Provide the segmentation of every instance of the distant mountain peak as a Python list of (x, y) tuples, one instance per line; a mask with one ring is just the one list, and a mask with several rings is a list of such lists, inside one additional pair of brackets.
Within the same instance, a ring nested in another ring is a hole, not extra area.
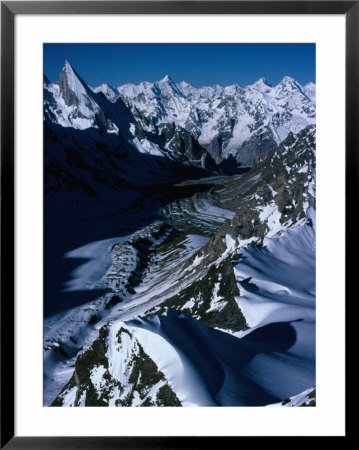
[[(69, 75), (72, 74), (78, 78), (80, 78), (79, 76), (71, 64), (65, 59), (64, 65), (62, 71), (66, 71)], [(84, 83), (82, 79), (81, 81)]]
[(290, 83), (288, 84), (296, 83), (296, 80), (293, 78), (289, 76), (284, 76), (280, 83), (281, 84), (286, 84)]
[(169, 75), (167, 74), (159, 81), (162, 82), (169, 82), (173, 83), (173, 81)]
[[(53, 84), (58, 86), (54, 89), (50, 86), (50, 95), (53, 97), (51, 110), (54, 118), (57, 118), (58, 123), (64, 126), (70, 126), (74, 128), (83, 129), (91, 127), (95, 127), (108, 130), (112, 132), (117, 129), (113, 122), (107, 117), (105, 96), (95, 94), (66, 59), (57, 81)], [(67, 109), (62, 107), (64, 102), (66, 106), (71, 108), (69, 113)], [(58, 104), (56, 108), (52, 105)]]
[(81, 85), (82, 89), (86, 90), (87, 86), (86, 84), (77, 73), (67, 60), (66, 59), (62, 70), (59, 76), (59, 78), (57, 82), (60, 86), (60, 90), (62, 86), (63, 88), (64, 83), (67, 83), (69, 88), (73, 91), (75, 92), (79, 90), (79, 89)]
[(93, 92), (104, 95), (106, 99), (113, 103), (116, 102), (119, 96), (119, 92), (118, 89), (106, 83), (103, 83), (99, 86), (91, 88)]
[(187, 86), (185, 87), (190, 86), (192, 87), (189, 83), (183, 80), (184, 81), (182, 81), (179, 83), (177, 84), (181, 86)]
[(99, 86), (101, 87), (112, 88), (109, 84), (105, 83), (103, 83)]
[(157, 82), (153, 84), (155, 89), (159, 89), (163, 95), (170, 96), (174, 93), (178, 95), (182, 95), (181, 91), (179, 90), (177, 86), (168, 74), (166, 76)]
[(162, 79), (155, 83), (153, 84), (157, 85), (164, 86), (162, 85), (169, 86), (176, 90), (178, 89), (176, 84), (168, 74), (162, 78)]
[(71, 106), (78, 105), (78, 95), (86, 92), (86, 89), (82, 82), (79, 78), (74, 70), (66, 59), (63, 68), (56, 83), (59, 85), (60, 91), (67, 106)]
[(272, 87), (267, 81), (265, 77), (262, 77), (260, 78), (252, 84), (247, 87), (263, 92), (271, 88)]

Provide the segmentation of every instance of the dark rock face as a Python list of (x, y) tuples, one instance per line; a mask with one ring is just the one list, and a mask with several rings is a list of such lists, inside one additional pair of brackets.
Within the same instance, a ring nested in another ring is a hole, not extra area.
[(206, 148), (209, 153), (215, 161), (216, 163), (220, 163), (222, 160), (222, 140), (221, 136), (217, 136), (212, 140), (210, 144), (206, 146)]
[(74, 92), (70, 89), (68, 79), (67, 71), (66, 67), (64, 67), (61, 72), (59, 78), (57, 82), (60, 88), (60, 91), (67, 106), (78, 106), (78, 100)]
[(94, 121), (94, 125), (98, 127), (100, 130), (104, 131), (108, 129), (112, 129), (112, 126), (110, 126), (109, 122), (106, 117), (104, 113), (101, 110), (96, 113)]
[[(227, 222), (214, 238), (207, 243), (206, 257), (208, 262), (213, 261), (223, 250), (221, 240), (227, 233), (235, 239), (245, 240), (256, 236), (257, 243), (261, 243), (268, 230), (268, 225), (266, 221), (260, 219), (261, 208), (271, 204), (275, 204), (281, 216), (279, 220), (281, 224), (289, 223), (294, 224), (306, 217), (304, 204), (314, 205), (315, 200), (310, 191), (310, 184), (313, 179), (312, 170), (315, 170), (315, 126), (309, 126), (296, 136), (290, 135), (276, 150), (269, 153), (266, 158), (241, 178), (235, 181), (217, 195), (223, 200), (223, 206), (237, 211), (231, 222)], [(237, 196), (231, 195), (231, 191), (235, 191)]]
[(206, 170), (212, 171), (218, 171), (218, 167), (215, 163), (213, 159), (210, 155), (210, 154), (206, 152), (206, 153), (203, 154), (201, 158), (201, 167)]
[[(256, 122), (251, 130), (253, 134), (250, 138), (238, 146), (237, 150), (232, 151), (231, 157), (235, 159), (235, 163), (245, 167), (253, 167), (261, 161), (271, 151), (277, 148), (277, 144), (275, 140), (272, 132), (269, 127), (264, 126), (263, 117), (258, 111), (254, 116)], [(233, 131), (235, 124), (235, 117), (229, 115), (219, 122), (217, 127), (219, 132), (211, 142), (204, 146), (218, 166), (227, 158), (224, 156), (226, 147), (233, 136)], [(229, 104), (223, 100), (217, 108)]]
[[(135, 135), (139, 140), (144, 139), (146, 135), (146, 131), (154, 134), (158, 134), (158, 130), (154, 122), (153, 117), (147, 116), (136, 107), (132, 109), (132, 113), (133, 117), (136, 121), (135, 127), (139, 126), (142, 131), (140, 136)], [(131, 111), (131, 106), (123, 102), (120, 96), (116, 103), (117, 105), (120, 101), (122, 104), (122, 106)]]
[[(277, 144), (270, 128), (265, 127), (252, 135), (250, 139), (247, 140), (242, 144), (238, 148), (234, 155), (235, 162), (241, 166), (246, 167), (253, 167), (261, 161), (268, 153), (277, 148)], [(233, 135), (233, 130), (235, 123), (233, 117), (226, 126), (222, 125), (228, 130), (218, 134), (209, 144), (205, 146), (207, 151), (208, 151), (218, 165), (220, 165), (224, 160), (223, 151)], [(257, 123), (256, 125), (257, 129), (261, 128)], [(258, 123), (261, 124), (260, 118), (258, 118)]]
[(213, 170), (217, 167), (213, 159), (203, 146), (202, 147), (194, 137), (187, 131), (172, 122), (167, 124), (160, 124), (158, 128), (160, 135), (167, 143), (168, 147), (172, 150), (174, 154), (180, 161), (201, 167), (204, 169)]
[[(239, 291), (233, 270), (231, 259), (229, 258), (218, 265), (212, 265), (207, 272), (204, 272), (203, 276), (184, 289), (178, 294), (166, 300), (161, 306), (155, 310), (155, 314), (163, 314), (167, 308), (174, 308), (196, 318), (201, 322), (210, 327), (216, 327), (222, 329), (229, 330), (234, 332), (248, 329), (246, 321), (234, 297), (239, 295)], [(213, 304), (214, 295), (218, 297), (218, 304)], [(188, 299), (192, 299), (192, 304), (188, 303)], [(147, 314), (152, 315), (151, 309)]]
[(237, 152), (235, 158), (241, 165), (249, 167), (253, 167), (261, 161), (270, 152), (277, 148), (277, 145), (274, 139), (271, 131), (268, 129), (259, 134), (255, 134), (247, 141), (245, 141)]
[(135, 127), (135, 132), (134, 130), (135, 136), (139, 141), (146, 139), (146, 134), (141, 125), (139, 122), (136, 122)]

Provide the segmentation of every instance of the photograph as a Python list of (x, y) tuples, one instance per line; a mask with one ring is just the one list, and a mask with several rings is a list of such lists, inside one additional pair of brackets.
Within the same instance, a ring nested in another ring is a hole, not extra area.
[(169, 43), (47, 43), (43, 44), (43, 231), (44, 253), (43, 282), (43, 407), (156, 407), (223, 406), (240, 407), (316, 407), (316, 43), (173, 44)]

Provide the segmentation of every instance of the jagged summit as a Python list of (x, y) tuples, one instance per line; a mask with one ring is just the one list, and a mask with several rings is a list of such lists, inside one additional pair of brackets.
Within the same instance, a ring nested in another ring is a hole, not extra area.
[(268, 83), (266, 78), (264, 77), (262, 77), (258, 79), (254, 84), (255, 85), (261, 85), (263, 84), (269, 87), (270, 87), (272, 86)]
[(104, 83), (97, 87), (91, 88), (93, 92), (98, 93), (102, 93), (110, 102), (115, 103), (119, 97), (120, 96), (118, 90), (114, 87), (106, 83)]
[(183, 80), (184, 81), (182, 81), (179, 83), (178, 84), (179, 87), (185, 88), (190, 87), (192, 88), (192, 85), (187, 82)]
[(58, 79), (55, 83), (49, 83), (45, 85), (46, 90), (45, 101), (45, 116), (53, 122), (65, 127), (70, 127), (78, 129), (83, 129), (95, 127), (110, 132), (117, 131), (117, 126), (107, 117), (106, 104), (106, 99), (94, 93), (66, 59)]
[(271, 85), (267, 83), (267, 81), (265, 77), (262, 77), (260, 78), (252, 84), (246, 87), (248, 90), (248, 88), (253, 90), (261, 92), (261, 93), (266, 92), (270, 92), (270, 91), (272, 87)]
[[(62, 73), (63, 74), (66, 73), (69, 80), (69, 81), (73, 81), (75, 84), (77, 81), (80, 82), (84, 87), (86, 86), (87, 88), (87, 84), (86, 83), (80, 76), (68, 61), (69, 60), (65, 60), (64, 65), (60, 74), (60, 78)], [(74, 87), (75, 87), (75, 85), (71, 86)]]
[(169, 75), (167, 74), (158, 82), (169, 82), (173, 83), (173, 81)]
[(78, 106), (81, 102), (81, 97), (87, 94), (88, 88), (86, 84), (76, 72), (72, 67), (66, 59), (63, 68), (57, 81), (57, 83), (63, 96), (66, 106)]
[(153, 89), (155, 93), (158, 93), (163, 96), (168, 97), (172, 96), (173, 94), (181, 96), (182, 92), (179, 90), (177, 86), (168, 74), (166, 76), (159, 81), (153, 84)]
[(117, 88), (115, 88), (108, 84), (106, 83), (104, 83), (99, 86), (100, 88), (109, 89), (115, 90)]
[(280, 81), (279, 85), (282, 84), (282, 85), (285, 84), (283, 85), (292, 84), (297, 84), (296, 80), (293, 78), (289, 76), (284, 76), (282, 80)]

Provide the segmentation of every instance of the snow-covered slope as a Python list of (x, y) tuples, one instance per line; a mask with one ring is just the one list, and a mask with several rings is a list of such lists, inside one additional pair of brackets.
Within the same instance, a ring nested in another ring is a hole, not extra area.
[[(122, 381), (121, 386), (126, 386), (133, 396), (133, 386), (127, 379), (137, 362), (138, 350), (139, 345), (163, 376), (161, 387), (166, 381), (183, 406), (262, 406), (280, 401), (301, 391), (314, 384), (314, 352), (298, 344), (297, 339), (298, 327), (295, 322), (285, 321), (278, 321), (256, 329), (241, 338), (207, 327), (193, 318), (174, 310), (168, 309), (164, 315), (146, 319), (137, 318), (128, 322), (115, 321), (102, 328), (97, 339), (103, 340), (103, 334), (108, 333), (112, 338), (100, 355), (93, 356), (94, 350), (93, 346), (77, 358), (76, 369), (91, 353), (91, 361), (86, 368), (87, 372), (102, 370), (105, 374), (107, 369), (117, 381)], [(115, 390), (115, 381), (106, 376), (97, 390), (97, 397), (103, 399), (110, 390), (111, 403), (120, 405), (123, 399), (121, 389)], [(64, 390), (66, 397), (75, 395), (70, 389), (89, 398), (93, 390), (92, 385), (82, 379), (75, 384), (77, 369)], [(131, 342), (127, 343), (128, 358), (121, 356), (125, 349), (119, 347), (117, 339), (119, 332), (128, 334)], [(147, 398), (142, 394), (131, 400), (127, 405), (138, 406)], [(146, 387), (147, 393), (153, 385), (152, 379)], [(309, 333), (308, 340), (314, 336)]]

